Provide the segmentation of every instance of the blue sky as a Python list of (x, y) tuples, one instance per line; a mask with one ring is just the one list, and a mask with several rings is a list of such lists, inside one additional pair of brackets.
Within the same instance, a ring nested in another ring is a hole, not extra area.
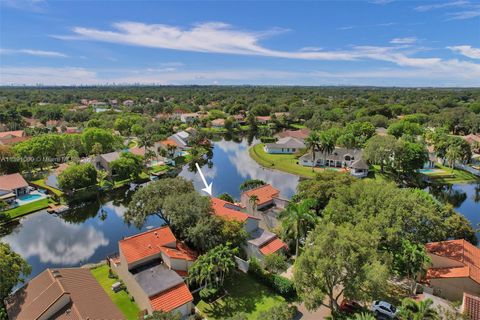
[(359, 1), (86, 1), (0, 0), (0, 84), (56, 85), (109, 84), (248, 84), (273, 85), (369, 85), (392, 86), (480, 86), (480, 1), (466, 0), (428, 1), (423, 2), (382, 0)]

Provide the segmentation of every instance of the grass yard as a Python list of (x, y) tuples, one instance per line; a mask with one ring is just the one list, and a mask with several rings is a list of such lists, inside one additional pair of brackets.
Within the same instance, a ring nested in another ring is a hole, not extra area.
[(149, 168), (150, 173), (151, 172), (156, 173), (164, 171), (166, 171), (170, 168), (169, 167), (168, 165), (156, 165)]
[(44, 179), (37, 179), (39, 180), (31, 181), (32, 184), (39, 186), (39, 187), (50, 191), (56, 195), (56, 196), (61, 197), (65, 194), (60, 190), (47, 185), (46, 184)]
[(47, 208), (50, 203), (55, 203), (55, 201), (54, 201), (49, 198), (45, 198), (40, 200), (28, 203), (24, 205), (1, 212), (6, 216), (8, 220), (18, 218), (25, 215), (41, 210)]
[(427, 176), (433, 181), (435, 182), (449, 184), (456, 184), (469, 183), (479, 181), (479, 178), (472, 174), (466, 171), (457, 169), (452, 170), (451, 168), (437, 164), (438, 169), (443, 170), (438, 172), (431, 172), (423, 173)]
[(298, 155), (292, 154), (269, 154), (264, 151), (264, 144), (257, 144), (249, 149), (249, 153), (251, 158), (261, 165), (267, 168), (275, 169), (304, 177), (311, 178), (315, 176), (315, 172), (320, 172), (324, 170), (323, 168), (315, 168), (313, 172), (311, 167), (305, 167), (297, 164), (298, 160)]
[(227, 280), (225, 285), (228, 295), (210, 304), (200, 301), (196, 306), (207, 319), (222, 319), (230, 317), (238, 313), (242, 312), (247, 315), (247, 319), (252, 320), (257, 319), (260, 313), (286, 300), (284, 298), (276, 294), (266, 287), (258, 282), (248, 275), (240, 272), (235, 272), (230, 279)]
[(109, 273), (109, 268), (106, 264), (92, 269), (91, 268), (91, 272), (96, 279), (100, 284), (111, 299), (114, 302), (124, 315), (126, 319), (137, 319), (140, 310), (136, 304), (130, 300), (130, 296), (123, 290), (116, 293), (111, 290), (111, 285), (118, 281), (118, 279), (113, 279), (108, 277)]

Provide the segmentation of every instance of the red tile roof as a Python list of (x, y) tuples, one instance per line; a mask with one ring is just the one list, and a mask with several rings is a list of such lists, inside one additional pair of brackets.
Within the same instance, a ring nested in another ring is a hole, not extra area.
[(169, 312), (189, 302), (193, 301), (193, 297), (190, 292), (186, 284), (183, 283), (164, 291), (150, 298), (150, 303), (153, 310), (160, 310), (165, 312)]
[(244, 192), (245, 195), (250, 198), (252, 195), (256, 195), (258, 199), (256, 204), (260, 205), (264, 204), (270, 201), (275, 197), (279, 196), (280, 191), (269, 184), (267, 184)]
[(286, 244), (281, 240), (278, 238), (274, 238), (274, 239), (264, 245), (260, 248), (261, 253), (264, 255), (268, 255), (276, 252), (282, 249), (286, 249), (288, 248)]
[(291, 137), (299, 139), (306, 139), (310, 133), (310, 130), (307, 128), (303, 128), (299, 130), (285, 130), (279, 133), (278, 132), (278, 136), (282, 138), (287, 137)]
[(480, 284), (480, 248), (474, 246), (467, 241), (462, 239), (463, 240), (454, 240), (429, 243), (426, 245), (426, 249), (430, 254), (440, 256), (462, 262), (465, 267), (435, 268), (431, 268), (427, 273), (427, 278), (463, 277), (468, 277)]
[(179, 147), (178, 143), (175, 141), (171, 139), (166, 139), (168, 140), (164, 140), (160, 142), (162, 144), (166, 146), (170, 146), (168, 145)]
[(28, 187), (28, 184), (22, 176), (18, 173), (13, 173), (15, 174), (12, 174), (0, 176), (0, 189), (5, 190), (11, 190), (19, 188)]
[(119, 247), (126, 259), (128, 263), (131, 263), (153, 255), (158, 254), (162, 251), (162, 247), (170, 243), (175, 243), (176, 239), (172, 232), (168, 226), (164, 226), (159, 228), (158, 228), (129, 237), (119, 241)]
[(161, 251), (169, 257), (171, 258), (185, 260), (191, 261), (195, 260), (197, 256), (195, 252), (189, 248), (184, 244), (180, 242), (176, 242), (176, 247), (175, 249), (167, 247), (160, 247)]
[(130, 153), (141, 156), (145, 156), (145, 148), (143, 147), (133, 147), (135, 148), (130, 148), (129, 151)]
[(18, 137), (23, 137), (24, 135), (24, 131), (22, 130), (17, 130), (15, 131), (10, 131), (0, 132), (0, 138)]
[(236, 207), (235, 205), (229, 202), (216, 198), (212, 198), (212, 207), (214, 211), (214, 214), (224, 219), (229, 220), (233, 220), (243, 222), (250, 218), (253, 219), (260, 220), (257, 218), (252, 216), (245, 213), (228, 207), (229, 205)]
[(25, 136), (23, 137), (11, 137), (0, 138), (0, 145), (10, 145), (22, 142), (30, 139), (30, 137), (25, 137)]

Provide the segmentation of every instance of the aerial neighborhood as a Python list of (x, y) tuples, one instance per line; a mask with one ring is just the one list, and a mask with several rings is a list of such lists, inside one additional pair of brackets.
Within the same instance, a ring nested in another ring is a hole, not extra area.
[[(331, 88), (157, 87), (128, 87), (124, 90), (90, 88), (41, 88), (42, 99), (32, 91), (18, 88), (0, 88), (0, 121), (0, 256), (2, 272), (0, 315), (7, 319), (334, 319), (480, 319), (480, 250), (478, 243), (480, 216), (480, 93), (477, 89), (448, 90), (340, 89)], [(269, 96), (269, 105), (249, 93), (251, 89)], [(433, 112), (425, 113), (421, 106), (428, 100), (436, 104)], [(377, 95), (398, 97), (395, 103), (377, 99)], [(420, 102), (411, 105), (411, 95)]]

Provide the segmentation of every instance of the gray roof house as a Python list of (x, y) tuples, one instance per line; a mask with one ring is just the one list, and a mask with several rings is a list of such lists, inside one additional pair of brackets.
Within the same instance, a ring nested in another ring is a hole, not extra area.
[(306, 148), (304, 142), (300, 139), (295, 138), (291, 137), (280, 138), (276, 143), (267, 143), (264, 148), (266, 153), (273, 154), (292, 154), (302, 149)]
[(306, 166), (316, 166), (339, 168), (348, 168), (350, 173), (354, 176), (359, 177), (366, 177), (368, 174), (368, 165), (362, 158), (363, 151), (359, 149), (349, 149), (337, 147), (330, 153), (315, 151), (315, 163), (313, 160), (312, 152), (307, 153), (299, 158), (299, 164)]

